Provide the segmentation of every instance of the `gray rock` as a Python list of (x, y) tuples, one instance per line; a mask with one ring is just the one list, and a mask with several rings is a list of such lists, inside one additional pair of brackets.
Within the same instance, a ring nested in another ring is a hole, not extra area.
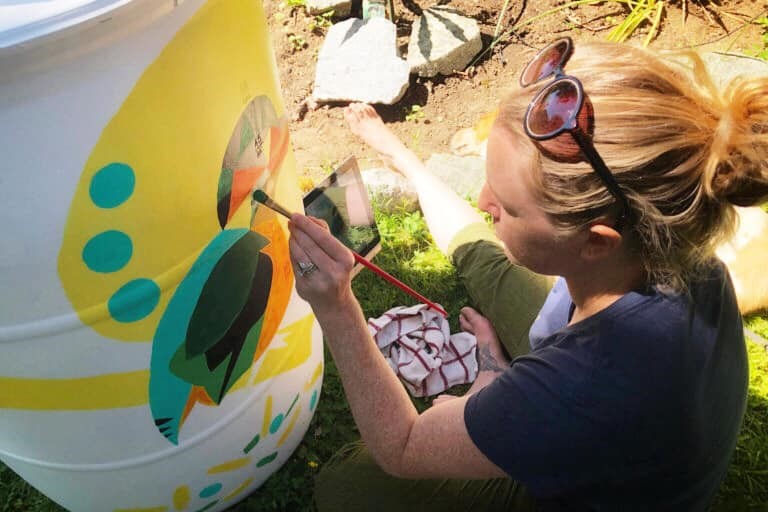
[(482, 48), (482, 44), (479, 26), (475, 20), (450, 7), (436, 6), (423, 11), (422, 16), (416, 19), (413, 24), (408, 49), (408, 63), (412, 72), (422, 77), (432, 77), (438, 74), (447, 75), (463, 70)]
[(475, 156), (459, 156), (448, 154), (437, 153), (431, 155), (426, 164), (427, 169), (437, 176), (455, 192), (462, 197), (477, 200), (485, 179), (485, 159)]
[(394, 24), (383, 18), (374, 18), (367, 20), (352, 18), (336, 24), (330, 28), (319, 52), (313, 94), (313, 99), (318, 102), (327, 102), (338, 101), (392, 104), (397, 102), (404, 94), (409, 84), (409, 68), (407, 62), (397, 57), (396, 48), (396, 30)]
[(351, 0), (306, 0), (306, 10), (308, 14), (313, 15), (323, 14), (324, 13), (333, 10), (335, 15), (333, 16), (342, 17), (350, 16), (352, 4)]
[[(430, 156), (425, 165), (427, 169), (437, 176), (461, 197), (476, 200), (484, 183), (485, 177), (485, 160), (475, 156), (459, 156), (438, 153)], [(387, 167), (366, 169), (361, 171), (362, 177), (373, 203), (377, 209), (390, 213), (394, 211), (416, 211), (419, 207), (418, 196), (408, 180)]]
[(722, 88), (726, 86), (732, 78), (739, 75), (748, 76), (763, 76), (768, 75), (768, 63), (762, 60), (756, 58), (743, 55), (715, 52), (709, 52), (701, 54), (713, 79), (718, 87)]
[(376, 209), (389, 213), (396, 211), (412, 212), (419, 209), (418, 196), (408, 180), (398, 173), (387, 168), (372, 168), (361, 171), (362, 178), (374, 205)]

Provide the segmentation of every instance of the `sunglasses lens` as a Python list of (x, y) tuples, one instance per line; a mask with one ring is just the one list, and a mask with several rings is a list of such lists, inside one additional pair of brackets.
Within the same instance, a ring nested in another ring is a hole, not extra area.
[(526, 124), (529, 132), (532, 136), (543, 137), (548, 136), (565, 127), (569, 128), (573, 125), (582, 103), (580, 91), (575, 83), (566, 79), (555, 82), (541, 92), (532, 102), (526, 117)]
[(561, 40), (537, 56), (528, 64), (521, 77), (521, 85), (527, 86), (551, 76), (557, 69), (562, 67), (564, 61), (569, 50), (570, 44), (568, 40)]

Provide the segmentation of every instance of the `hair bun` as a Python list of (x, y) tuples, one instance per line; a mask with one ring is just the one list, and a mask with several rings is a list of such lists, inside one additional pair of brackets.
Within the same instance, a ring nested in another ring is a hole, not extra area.
[(768, 198), (768, 80), (763, 78), (754, 80), (736, 79), (726, 88), (722, 113), (713, 129), (710, 150), (709, 161), (705, 168), (704, 177), (706, 181), (705, 189), (708, 194), (720, 200), (725, 200), (737, 206), (751, 206), (765, 202)]

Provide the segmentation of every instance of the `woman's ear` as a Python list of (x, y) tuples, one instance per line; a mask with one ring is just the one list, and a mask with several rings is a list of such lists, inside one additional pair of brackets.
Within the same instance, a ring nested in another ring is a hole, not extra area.
[(594, 261), (602, 259), (616, 253), (620, 249), (622, 241), (622, 235), (613, 228), (603, 223), (595, 223), (589, 227), (587, 239), (581, 250), (581, 256), (588, 261)]

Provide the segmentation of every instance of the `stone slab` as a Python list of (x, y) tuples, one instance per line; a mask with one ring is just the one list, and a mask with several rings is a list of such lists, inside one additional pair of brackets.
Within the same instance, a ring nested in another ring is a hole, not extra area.
[(396, 46), (396, 26), (385, 18), (373, 18), (366, 20), (352, 18), (331, 26), (319, 52), (312, 98), (318, 102), (356, 102), (394, 104), (405, 94), (409, 84), (409, 68), (406, 61), (397, 57)]
[(352, 0), (306, 0), (306, 10), (309, 15), (317, 15), (332, 11), (333, 11), (335, 17), (347, 17), (351, 14)]
[(480, 29), (476, 21), (457, 10), (446, 6), (435, 6), (423, 11), (422, 15), (413, 22), (408, 49), (408, 63), (412, 72), (422, 77), (432, 77), (439, 74), (450, 75), (465, 68), (482, 48)]

